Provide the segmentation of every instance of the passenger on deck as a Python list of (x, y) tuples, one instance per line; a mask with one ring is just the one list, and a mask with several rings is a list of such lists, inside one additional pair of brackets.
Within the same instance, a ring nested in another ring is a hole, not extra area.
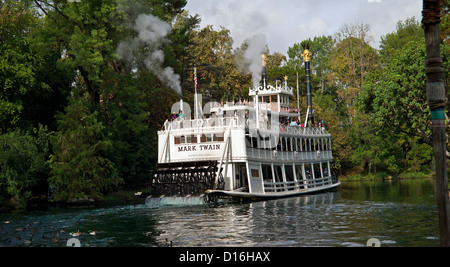
[(178, 116), (178, 120), (182, 120), (184, 118), (184, 114), (182, 110), (180, 110)]

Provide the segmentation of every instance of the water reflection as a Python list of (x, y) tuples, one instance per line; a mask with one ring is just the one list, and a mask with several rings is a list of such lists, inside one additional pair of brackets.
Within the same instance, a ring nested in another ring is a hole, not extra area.
[(365, 246), (369, 238), (378, 238), (383, 246), (438, 246), (437, 212), (434, 202), (434, 190), (429, 181), (416, 183), (400, 183), (396, 184), (370, 183), (366, 186), (351, 184), (335, 192), (243, 204), (235, 204), (190, 208), (176, 208), (157, 215), (165, 218), (154, 225), (161, 233), (157, 241), (171, 240), (174, 246)]
[[(289, 246), (365, 246), (370, 237), (381, 240), (381, 246), (439, 246), (438, 222), (433, 180), (405, 180), (397, 182), (366, 182), (344, 183), (336, 192), (249, 203), (230, 203), (206, 204), (200, 199), (193, 198), (185, 199), (171, 198), (148, 201), (144, 204), (79, 209), (61, 208), (38, 212), (24, 212), (12, 214), (0, 214), (0, 246), (65, 246), (70, 232), (80, 230), (81, 234), (80, 239), (82, 246)], [(51, 240), (58, 234), (59, 242)], [(96, 235), (89, 235), (88, 231), (96, 231)]]

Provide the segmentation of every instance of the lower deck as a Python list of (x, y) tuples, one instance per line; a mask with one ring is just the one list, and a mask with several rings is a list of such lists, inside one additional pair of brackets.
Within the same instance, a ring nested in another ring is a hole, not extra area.
[(228, 172), (232, 175), (225, 175), (224, 180), (225, 184), (224, 191), (232, 191), (239, 190), (246, 193), (267, 195), (272, 194), (276, 195), (297, 192), (309, 191), (314, 189), (336, 184), (338, 179), (331, 173), (330, 161), (306, 162), (273, 162), (252, 161), (240, 162), (230, 164)]
[(212, 161), (172, 163), (158, 164), (158, 170), (153, 172), (150, 191), (152, 196), (169, 195), (201, 195), (209, 192), (220, 193), (237, 197), (250, 197), (254, 198), (265, 197), (282, 197), (299, 194), (305, 194), (336, 187), (339, 183), (330, 168), (330, 161), (292, 162), (251, 160), (238, 162), (228, 162), (222, 165), (217, 161)]

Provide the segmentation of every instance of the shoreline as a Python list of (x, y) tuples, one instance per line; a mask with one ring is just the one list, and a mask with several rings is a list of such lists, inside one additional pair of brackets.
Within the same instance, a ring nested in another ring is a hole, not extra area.
[(402, 173), (396, 176), (393, 176), (387, 173), (383, 172), (379, 173), (371, 174), (360, 174), (362, 173), (355, 174), (351, 174), (337, 178), (342, 182), (355, 181), (390, 181), (394, 180), (415, 179), (420, 179), (435, 178), (435, 173), (433, 172), (428, 173), (428, 174), (420, 172), (408, 172)]

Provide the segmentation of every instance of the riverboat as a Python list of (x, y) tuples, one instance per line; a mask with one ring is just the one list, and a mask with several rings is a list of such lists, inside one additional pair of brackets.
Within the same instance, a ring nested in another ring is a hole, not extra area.
[[(307, 84), (307, 95), (308, 109), (305, 124), (300, 123), (300, 112), (290, 108), (290, 98), (293, 94), (293, 89), (287, 85), (287, 79), (274, 85), (267, 84), (267, 71), (263, 59), (263, 71), (260, 86), (249, 89), (250, 102), (226, 103), (206, 103), (203, 108), (197, 94), (195, 95), (194, 114), (192, 119), (189, 105), (181, 101), (173, 106), (172, 110), (180, 111), (180, 116), (165, 122), (162, 130), (158, 131), (158, 161), (157, 168), (152, 174), (150, 195), (154, 196), (169, 195), (203, 195), (210, 200), (222, 197), (255, 199), (268, 198), (277, 198), (335, 189), (340, 183), (332, 172), (331, 164), (333, 160), (331, 136), (321, 122), (319, 127), (315, 126), (312, 112), (311, 91)], [(307, 82), (310, 82), (307, 68)]]

